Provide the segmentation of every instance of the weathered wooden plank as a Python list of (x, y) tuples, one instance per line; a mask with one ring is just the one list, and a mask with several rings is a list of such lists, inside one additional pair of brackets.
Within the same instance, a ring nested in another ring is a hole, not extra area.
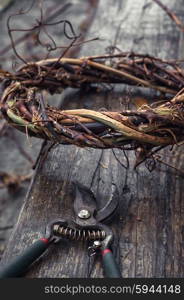
[[(65, 146), (61, 145), (54, 148), (49, 154), (44, 164), (39, 165), (33, 182), (4, 256), (3, 263), (6, 263), (9, 259), (31, 243), (41, 234), (42, 229), (48, 221), (58, 217), (68, 215), (72, 206), (72, 199), (68, 191), (69, 182), (77, 180), (93, 190), (99, 201), (99, 206), (103, 206), (110, 194), (113, 183), (117, 186), (119, 193), (119, 215), (113, 222), (112, 227), (116, 237), (114, 247), (117, 261), (121, 265), (123, 277), (184, 277), (183, 258), (183, 233), (184, 223), (182, 218), (184, 207), (182, 200), (183, 182), (183, 177), (177, 175), (174, 169), (158, 164), (156, 170), (150, 172), (143, 164), (135, 171), (133, 167), (135, 159), (134, 153), (128, 152), (129, 168), (125, 169), (117, 160), (111, 150), (80, 149), (74, 146)], [(117, 30), (120, 26), (119, 35), (116, 41), (118, 47), (124, 51), (129, 50), (157, 55), (163, 58), (181, 58), (183, 46), (183, 36), (163, 11), (154, 3), (145, 0), (129, 1), (108, 0), (100, 2), (95, 21), (88, 36), (100, 35), (104, 40), (93, 45), (85, 45), (81, 55), (103, 54), (106, 46), (113, 45)], [(50, 250), (28, 274), (27, 277), (86, 277), (89, 261), (87, 254), (87, 245), (79, 242), (65, 242)], [(63, 104), (65, 108), (80, 107), (99, 109), (103, 107), (110, 109), (124, 108), (124, 100), (125, 89), (117, 92), (111, 91), (98, 93), (81, 91), (67, 95)], [(183, 169), (183, 145), (172, 150), (168, 148), (161, 153), (164, 161), (180, 169)], [(173, 1), (165, 0), (165, 4), (182, 17), (183, 11), (182, 1)], [(102, 271), (99, 260), (93, 265), (92, 277), (102, 277)], [(127, 161), (122, 151), (116, 149), (115, 154), (121, 162), (126, 165)]]
[[(32, 159), (33, 163), (36, 158), (40, 149), (42, 141), (33, 137), (25, 138), (25, 135), (13, 128), (9, 128), (2, 137), (3, 130), (0, 136), (0, 171), (18, 175), (26, 175), (31, 174), (31, 161), (27, 160), (26, 159), (20, 149), (22, 148)], [(21, 184), (21, 188), (16, 190), (14, 193), (10, 193), (6, 188), (0, 189), (0, 260), (13, 228), (16, 223), (18, 215), (27, 191), (29, 182), (25, 182)], [(11, 47), (10, 39), (7, 33), (7, 21), (8, 17), (18, 11), (26, 9), (30, 6), (32, 1), (24, 0), (20, 1), (13, 1), (10, 6), (7, 7), (5, 11), (0, 11), (1, 44), (0, 45), (0, 63), (2, 69), (12, 71), (12, 64), (14, 65), (16, 60), (16, 67), (21, 63), (17, 58)], [(57, 19), (74, 15), (75, 13), (75, 19), (71, 22), (78, 32), (78, 24), (85, 20), (88, 3), (81, 3), (77, 0), (74, 0), (71, 5), (64, 0), (58, 5), (58, 0), (48, 0), (44, 2), (44, 11), (47, 11), (46, 15), (53, 16), (49, 21), (54, 21), (57, 14)], [(27, 28), (32, 26), (36, 18), (38, 19), (40, 13), (38, 7), (38, 2), (35, 2), (30, 14), (24, 16), (12, 18), (12, 26), (19, 28)], [(43, 56), (43, 49), (39, 49), (39, 47), (30, 47), (26, 41), (25, 37), (19, 45), (15, 42), (18, 53), (29, 61), (33, 59), (31, 57), (33, 52), (42, 58)], [(62, 28), (60, 25), (60, 31), (50, 27), (50, 31), (54, 30), (54, 34), (56, 41), (60, 44), (66, 42), (60, 42), (63, 37)], [(60, 97), (55, 95), (51, 98), (57, 106), (61, 101)], [(13, 35), (15, 40), (24, 36), (25, 32), (20, 33), (14, 32)], [(0, 1), (0, 4), (11, 1)], [(78, 9), (81, 13), (76, 13)]]

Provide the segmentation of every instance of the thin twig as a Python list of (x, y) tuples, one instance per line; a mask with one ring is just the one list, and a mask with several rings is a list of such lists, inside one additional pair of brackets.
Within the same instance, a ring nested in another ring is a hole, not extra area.
[(171, 19), (173, 21), (174, 21), (178, 28), (183, 32), (184, 32), (184, 25), (180, 19), (165, 5), (159, 0), (151, 0), (153, 1), (159, 5), (167, 14)]
[[(66, 3), (60, 7), (59, 8), (57, 4), (57, 6), (53, 13), (48, 16), (45, 20), (46, 24), (48, 21), (48, 23), (54, 19), (59, 15), (68, 9), (72, 4), (70, 3)], [(27, 33), (20, 37), (15, 40), (14, 43), (17, 46), (21, 43), (23, 42), (31, 36), (36, 30), (36, 28), (32, 31), (29, 30)], [(0, 52), (0, 57), (7, 53), (8, 51), (12, 50), (12, 44), (9, 45), (3, 48)]]

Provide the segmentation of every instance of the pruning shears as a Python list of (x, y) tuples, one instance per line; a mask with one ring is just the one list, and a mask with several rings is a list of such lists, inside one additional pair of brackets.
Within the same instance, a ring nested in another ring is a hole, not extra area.
[(111, 219), (118, 206), (117, 191), (113, 185), (113, 190), (111, 194), (111, 198), (107, 200), (106, 206), (98, 210), (96, 200), (93, 194), (90, 190), (78, 183), (74, 183), (74, 196), (73, 215), (70, 220), (64, 219), (55, 219), (46, 226), (45, 236), (35, 242), (0, 271), (0, 278), (18, 277), (23, 276), (33, 263), (48, 249), (51, 244), (56, 243), (63, 239), (77, 240), (92, 241), (92, 245), (88, 248), (91, 253), (100, 253), (105, 276), (117, 278), (121, 277), (121, 273), (113, 255), (111, 248), (114, 237), (112, 230), (108, 226), (103, 224)]

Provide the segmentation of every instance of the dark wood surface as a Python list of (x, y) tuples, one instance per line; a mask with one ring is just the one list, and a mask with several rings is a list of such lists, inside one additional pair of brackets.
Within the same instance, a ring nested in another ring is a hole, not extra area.
[[(40, 163), (37, 169), (17, 222), (2, 261), (3, 265), (43, 234), (45, 225), (52, 219), (69, 215), (72, 208), (73, 199), (68, 191), (69, 183), (77, 180), (86, 186), (92, 189), (98, 200), (99, 208), (104, 205), (111, 194), (113, 184), (117, 186), (119, 193), (119, 210), (118, 214), (111, 224), (115, 237), (113, 248), (117, 261), (121, 268), (123, 277), (184, 277), (184, 271), (183, 254), (184, 250), (184, 226), (183, 215), (184, 211), (183, 190), (184, 179), (182, 175), (166, 165), (157, 163), (156, 169), (150, 172), (143, 163), (134, 171), (135, 155), (132, 151), (127, 153), (129, 162), (128, 168), (122, 167), (127, 165), (127, 159), (123, 151), (81, 149), (74, 146), (68, 146), (58, 145), (50, 151), (44, 163)], [(99, 35), (105, 40), (84, 47), (81, 55), (103, 54), (106, 47), (115, 44), (124, 51), (129, 50), (156, 55), (165, 58), (182, 58), (183, 42), (183, 35), (160, 8), (154, 2), (141, 0), (135, 1), (101, 0), (98, 9), (96, 17), (89, 33), (89, 37)], [(26, 276), (31, 277), (86, 277), (88, 273), (89, 261), (86, 243), (78, 242), (65, 242), (51, 248), (30, 271)], [(71, 108), (120, 109), (127, 108), (128, 103), (126, 95), (127, 88), (119, 88), (117, 92), (108, 90), (96, 93), (91, 91), (67, 91), (62, 108)], [(181, 170), (183, 169), (183, 146), (168, 148), (160, 153), (162, 160)], [(164, 2), (181, 17), (184, 12), (182, 0), (167, 1)], [(131, 88), (128, 92), (129, 98), (145, 94), (159, 98), (155, 92)], [(103, 273), (99, 259), (93, 265), (91, 277), (102, 277)], [(119, 35), (116, 34), (118, 29)]]

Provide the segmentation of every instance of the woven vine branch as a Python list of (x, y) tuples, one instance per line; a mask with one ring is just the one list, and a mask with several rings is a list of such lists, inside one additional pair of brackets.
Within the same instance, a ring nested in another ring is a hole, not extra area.
[[(183, 141), (184, 125), (184, 95), (181, 90), (184, 85), (184, 76), (183, 71), (179, 66), (178, 62), (167, 62), (153, 57), (140, 55), (132, 53), (123, 53), (116, 55), (109, 55), (90, 57), (86, 57), (78, 59), (67, 58), (57, 59), (49, 59), (27, 64), (22, 67), (14, 74), (0, 70), (0, 77), (3, 81), (3, 90), (0, 107), (3, 115), (11, 125), (24, 132), (36, 137), (50, 140), (55, 142), (67, 144), (73, 144), (81, 147), (135, 149), (139, 148), (144, 149), (144, 153), (150, 152), (153, 148), (157, 149)], [(45, 105), (44, 98), (42, 94), (43, 89), (47, 91), (51, 94), (60, 93), (67, 87), (81, 88), (84, 85), (93, 83), (123, 83), (148, 87), (153, 88), (163, 93), (168, 93), (175, 95), (173, 99), (162, 104), (156, 103), (149, 106), (145, 105), (141, 107), (136, 111), (96, 111), (83, 109), (69, 110), (61, 110)]]

